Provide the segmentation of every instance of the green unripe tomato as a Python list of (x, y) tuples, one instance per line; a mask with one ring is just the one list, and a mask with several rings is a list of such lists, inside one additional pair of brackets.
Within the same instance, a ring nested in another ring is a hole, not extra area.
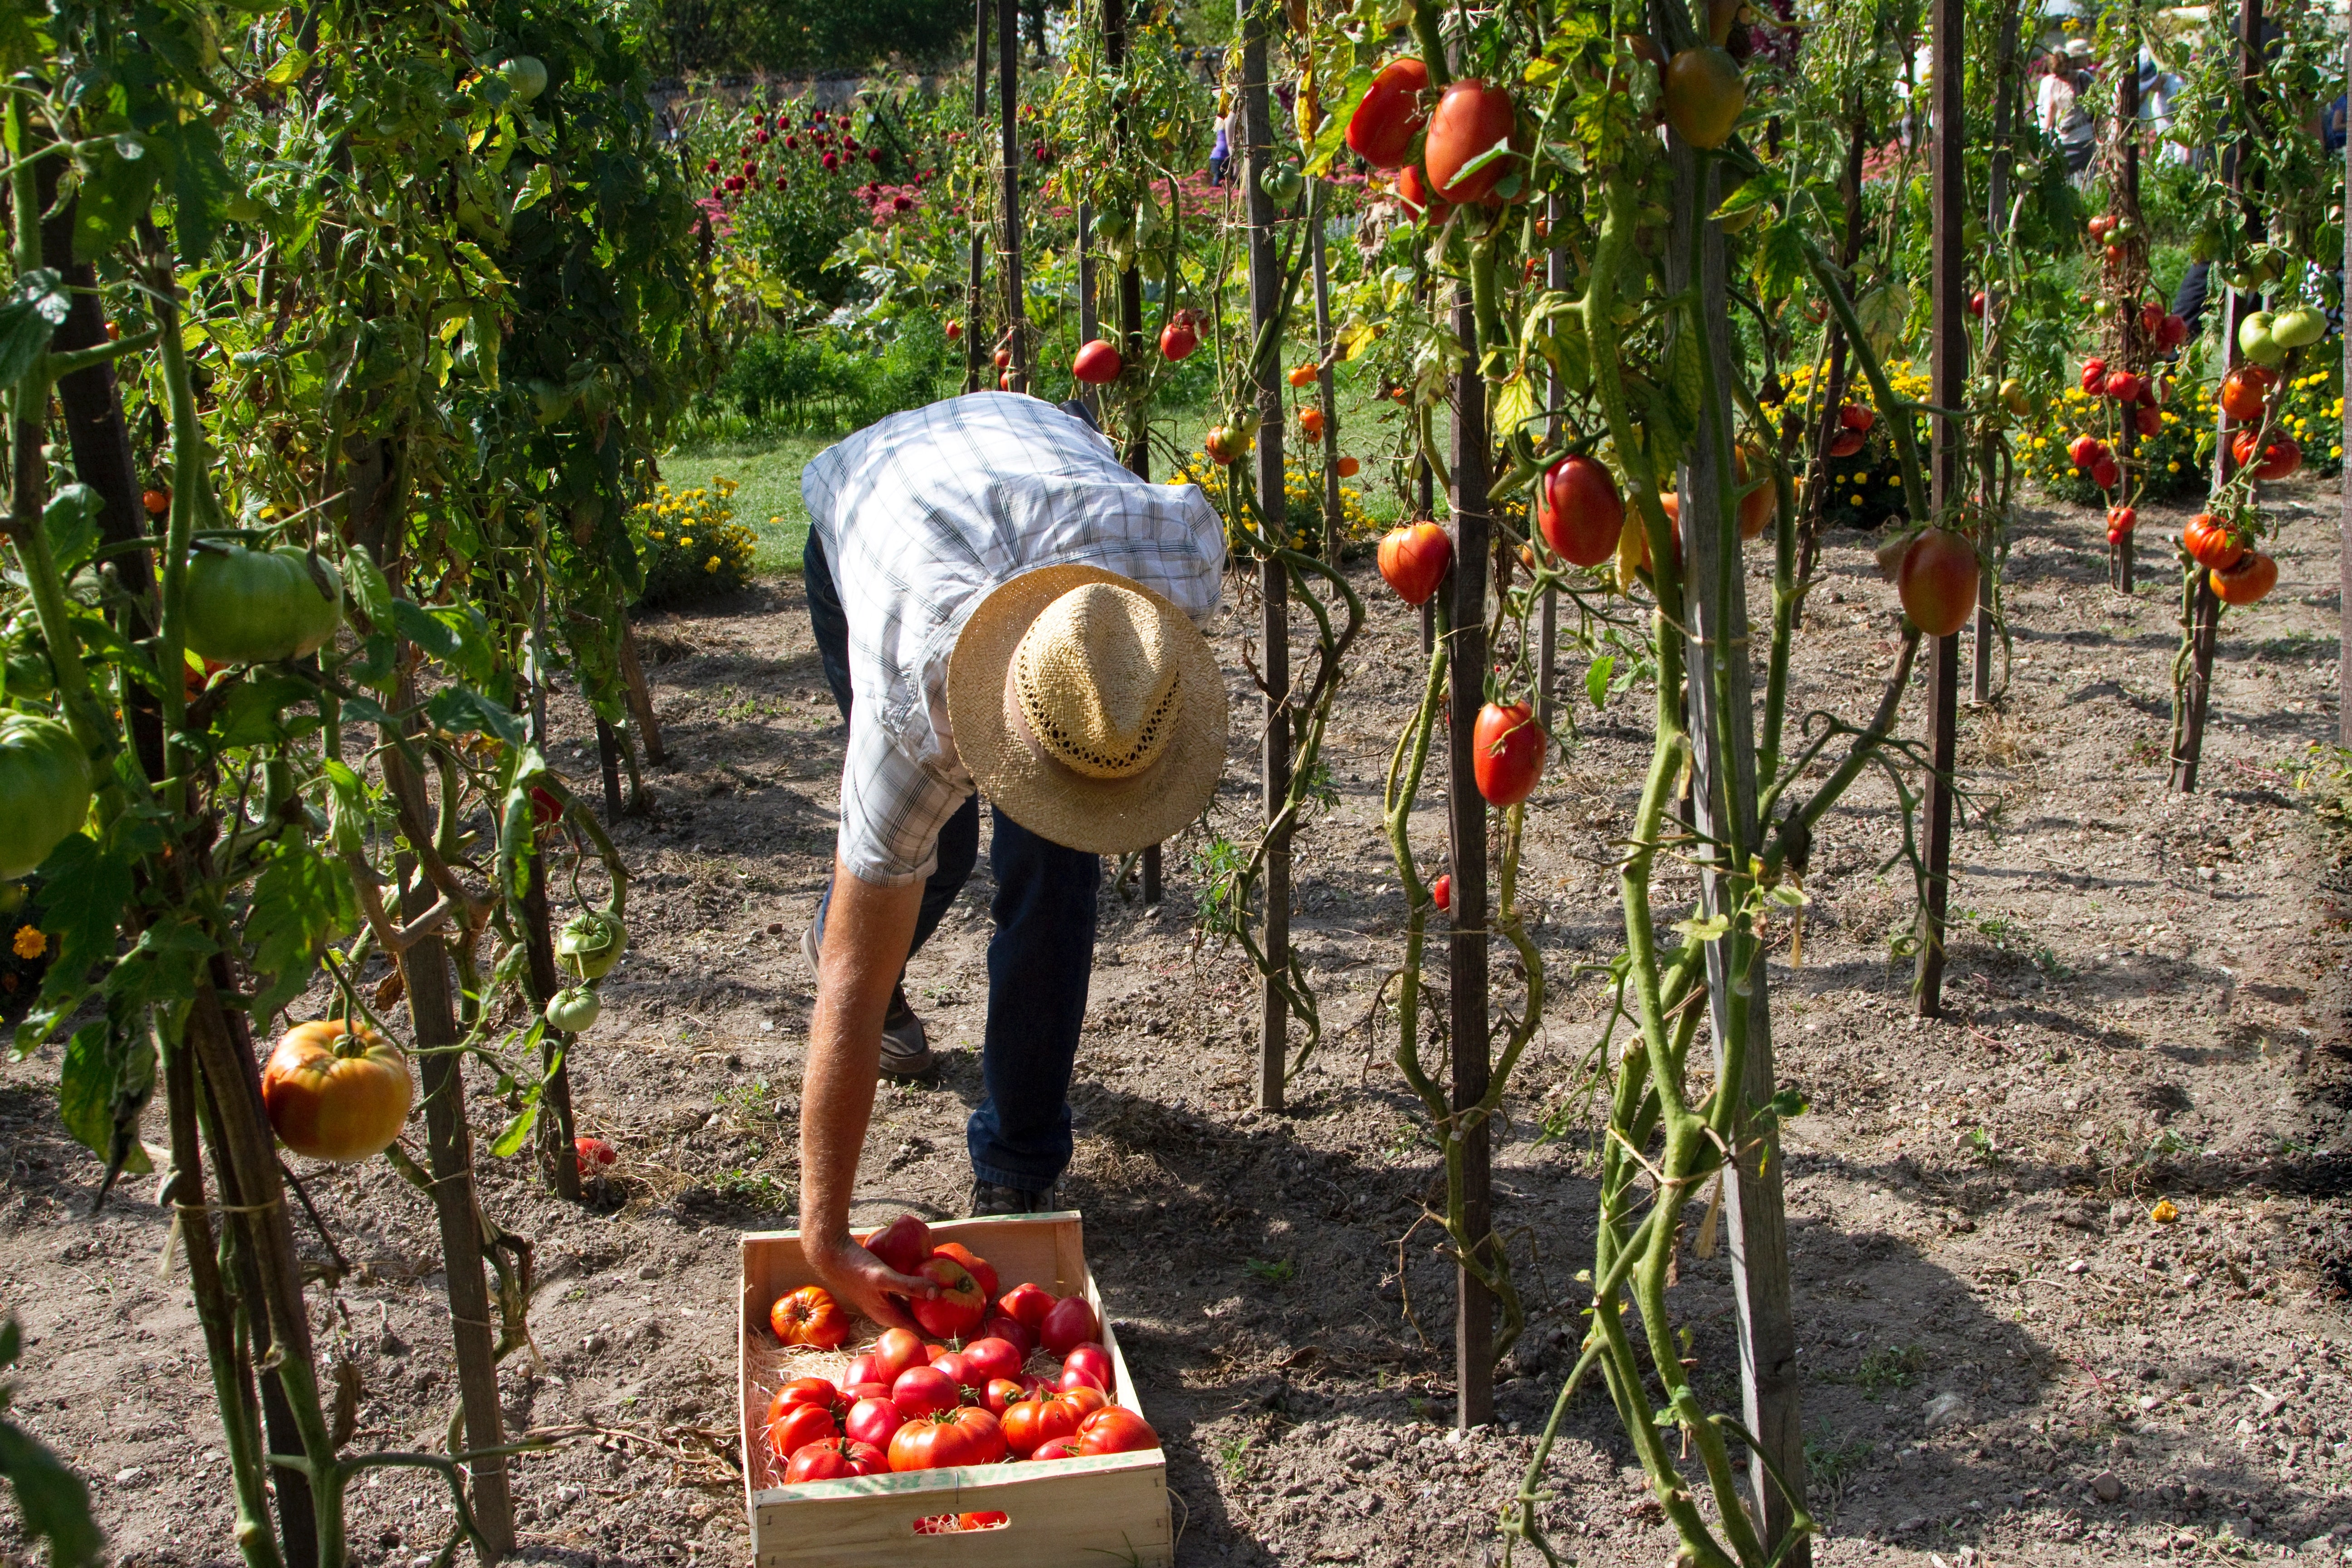
[(1297, 167), (1286, 163), (1268, 168), (1260, 177), (1260, 188), (1279, 205), (1290, 205), (1297, 200), (1304, 189), (1304, 180)]
[(2277, 342), (2272, 330), (2274, 319), (2270, 311), (2256, 311), (2242, 319), (2239, 332), (2239, 346), (2246, 358), (2264, 366), (2275, 366), (2285, 358), (2285, 348)]
[(2326, 320), (2323, 313), (2311, 306), (2304, 305), (2278, 313), (2272, 321), (2271, 335), (2274, 342), (2283, 348), (2294, 349), (2317, 342), (2326, 334)]
[(585, 910), (568, 921), (559, 932), (555, 943), (558, 959), (584, 980), (599, 980), (615, 966), (625, 946), (627, 934), (624, 921), (608, 910)]
[(233, 221), (250, 224), (259, 221), (266, 211), (260, 202), (248, 193), (240, 191), (232, 194), (226, 202), (226, 213)]
[(46, 701), (54, 694), (54, 677), (45, 655), (32, 648), (14, 650), (5, 657), (4, 694), (7, 700), (37, 703)]
[(0, 879), (16, 879), (35, 871), (65, 839), (79, 830), (88, 814), (92, 792), (92, 772), (86, 752), (62, 722), (37, 715), (14, 714), (0, 716)]
[(585, 986), (573, 986), (558, 992), (548, 1003), (543, 1015), (545, 1021), (550, 1027), (567, 1034), (575, 1034), (585, 1031), (595, 1024), (601, 1013), (601, 1001), (594, 990)]
[(258, 663), (304, 657), (325, 646), (341, 623), (341, 578), (331, 564), (319, 561), (330, 591), (323, 592), (311, 572), (308, 552), (289, 546), (266, 552), (230, 546), (196, 550), (189, 561), (184, 618), (187, 647), (201, 656), (223, 663)]
[(523, 102), (535, 100), (546, 89), (549, 79), (545, 65), (535, 56), (519, 55), (504, 62), (499, 68), (511, 93)]

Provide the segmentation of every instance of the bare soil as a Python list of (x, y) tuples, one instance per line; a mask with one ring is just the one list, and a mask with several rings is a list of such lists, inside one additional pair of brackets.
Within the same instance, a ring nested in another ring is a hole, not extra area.
[[(1822, 1562), (1923, 1564), (2352, 1556), (2352, 1231), (2347, 1230), (2347, 879), (2286, 766), (2335, 731), (2336, 503), (2311, 485), (2286, 486), (2279, 591), (2226, 624), (2200, 794), (2166, 789), (2173, 576), (2127, 600), (2110, 593), (2095, 521), (2075, 511), (2024, 515), (2009, 572), (2015, 665), (2000, 697), (1961, 716), (1969, 818), (1958, 837), (1947, 1018), (1912, 1016), (1908, 963), (1889, 956), (1912, 899), (1893, 790), (1873, 777), (1822, 827), (1799, 964), (1773, 965), (1780, 1072), (1813, 1107), (1788, 1131), (1789, 1209)], [(1170, 1461), (1183, 1563), (1483, 1563), (1582, 1327), (1575, 1273), (1590, 1258), (1593, 1122), (1580, 1064), (1596, 1039), (1603, 983), (1569, 973), (1621, 943), (1609, 867), (1648, 755), (1646, 693), (1573, 708), (1580, 731), (1532, 804), (1527, 897), (1554, 983), (1545, 1029), (1513, 1086), (1496, 1198), (1532, 1316), (1486, 1431), (1451, 1432), (1450, 1277), (1423, 1215), (1438, 1166), (1369, 1005), (1401, 951), (1402, 905), (1378, 825), (1380, 778), (1420, 679), (1416, 626), (1390, 595), (1368, 592), (1374, 616), (1342, 696), (1330, 755), (1339, 803), (1301, 834), (1295, 921), (1330, 1026), (1278, 1116), (1254, 1110), (1255, 982), (1235, 952), (1193, 942), (1198, 837), (1172, 846), (1163, 903), (1108, 892), (1076, 1105), (1079, 1150), (1065, 1185)], [(618, 829), (636, 873), (631, 952), (575, 1064), (580, 1124), (622, 1155), (597, 1204), (572, 1209), (542, 1194), (526, 1161), (484, 1162), (487, 1211), (537, 1245), (536, 1346), (503, 1369), (511, 1426), (597, 1429), (517, 1464), (526, 1555), (571, 1564), (744, 1561), (750, 1553), (733, 1423), (738, 1236), (792, 1223), (798, 1073), (813, 990), (798, 941), (827, 867), (842, 737), (793, 579), (719, 609), (642, 627), (674, 763), (650, 773), (656, 811)], [(0, 1294), (29, 1331), (16, 1409), (84, 1474), (125, 1562), (234, 1563), (221, 1437), (184, 1281), (157, 1276), (167, 1224), (143, 1190), (89, 1215), (97, 1165), (58, 1130), (55, 1052), (0, 1069)], [(426, 1203), (383, 1163), (303, 1173), (353, 1272), (314, 1296), (321, 1341), (362, 1374), (359, 1444), (436, 1446), (454, 1399), (437, 1235)], [(962, 1213), (988, 931), (986, 864), (908, 980), (948, 1064), (936, 1086), (885, 1089), (867, 1146), (859, 1219)], [(1578, 1562), (1659, 1563), (1673, 1549), (1598, 1392), (1580, 1395), (1545, 1479), (1544, 1528)], [(1895, 605), (1858, 535), (1835, 535), (1798, 650), (1794, 711), (1866, 712), (1895, 648)], [(352, 1535), (362, 1563), (423, 1564), (451, 1526), (435, 1486), (402, 1473), (354, 1491)], [(1686, 1257), (1677, 1291), (1705, 1391), (1737, 1408), (1726, 1261)], [(1233, 769), (1213, 820), (1239, 836), (1254, 810), (1255, 700), (1236, 678)], [(593, 779), (582, 710), (560, 713), (562, 765)], [(1442, 790), (1430, 790), (1417, 837), (1429, 859), (1443, 852)], [(2155, 556), (2180, 519), (2152, 508), (2141, 537)], [(476, 1074), (478, 1136), (505, 1118)]]

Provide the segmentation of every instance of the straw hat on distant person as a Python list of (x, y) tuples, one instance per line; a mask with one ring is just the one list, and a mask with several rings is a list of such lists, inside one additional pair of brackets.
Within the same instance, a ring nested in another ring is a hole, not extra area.
[(982, 793), (1023, 826), (1052, 842), (1095, 854), (1123, 855), (1171, 837), (1202, 815), (1226, 760), (1227, 701), (1223, 678), (1205, 637), (1171, 601), (1133, 581), (1098, 567), (1067, 563), (1025, 572), (993, 589), (971, 614), (950, 658), (947, 696), (957, 751)]

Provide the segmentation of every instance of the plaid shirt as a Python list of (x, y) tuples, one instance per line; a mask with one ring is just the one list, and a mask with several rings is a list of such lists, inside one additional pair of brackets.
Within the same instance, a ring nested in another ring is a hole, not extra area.
[(969, 613), (996, 586), (1031, 569), (1076, 562), (1117, 573), (1161, 594), (1204, 628), (1219, 605), (1225, 552), (1222, 521), (1196, 486), (1154, 485), (1127, 471), (1106, 437), (1053, 405), (1026, 395), (982, 391), (888, 417), (820, 454), (803, 472), (803, 494), (847, 618), (853, 711), (840, 796), (839, 854), (856, 876), (877, 885), (903, 885), (930, 875), (941, 826), (975, 787), (957, 754), (945, 700), (948, 662)]

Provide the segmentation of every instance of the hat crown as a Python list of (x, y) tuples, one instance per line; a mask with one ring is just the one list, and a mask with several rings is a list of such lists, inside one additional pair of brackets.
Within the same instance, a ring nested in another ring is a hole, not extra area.
[(1149, 768), (1167, 746), (1179, 698), (1179, 665), (1165, 638), (1159, 611), (1143, 595), (1115, 584), (1089, 582), (1056, 597), (1035, 617), (1022, 637), (1013, 659), (1014, 684), (1024, 716), (1044, 750), (1062, 764), (1086, 776), (1106, 779), (1127, 777)]

